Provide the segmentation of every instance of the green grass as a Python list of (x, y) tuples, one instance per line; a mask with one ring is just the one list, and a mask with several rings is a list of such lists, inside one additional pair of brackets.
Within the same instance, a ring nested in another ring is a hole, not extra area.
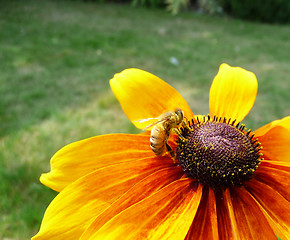
[[(0, 239), (27, 239), (36, 233), (46, 207), (56, 194), (39, 183), (40, 173), (49, 171), (49, 158), (65, 144), (95, 135), (116, 132), (138, 132), (127, 119), (110, 90), (108, 80), (117, 72), (129, 67), (136, 67), (152, 72), (170, 83), (185, 97), (196, 114), (208, 114), (208, 90), (221, 62), (243, 67), (256, 73), (259, 81), (259, 90), (255, 106), (245, 121), (249, 128), (255, 129), (273, 120), (290, 115), (289, 41), (290, 35), (289, 26), (268, 25), (246, 22), (224, 18), (208, 17), (189, 12), (183, 13), (175, 17), (164, 11), (129, 7), (125, 5), (99, 4), (94, 2), (72, 1), (50, 1), (46, 0), (12, 1), (0, 1), (0, 196)], [(171, 56), (177, 58), (179, 62), (178, 67), (170, 63)]]

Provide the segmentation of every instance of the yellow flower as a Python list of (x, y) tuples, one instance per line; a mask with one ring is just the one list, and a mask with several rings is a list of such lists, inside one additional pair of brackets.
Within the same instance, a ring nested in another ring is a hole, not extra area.
[(110, 82), (112, 89), (127, 116), (137, 128), (144, 129), (148, 124), (144, 119), (156, 118), (165, 112), (180, 108), (184, 114), (185, 125), (179, 128), (179, 135), (173, 133), (167, 142), (176, 154), (175, 160), (167, 153), (162, 156), (156, 156), (150, 148), (150, 132), (139, 134), (112, 134), (94, 137), (70, 144), (58, 151), (51, 159), (51, 172), (41, 175), (41, 182), (59, 193), (46, 210), (40, 230), (33, 240), (44, 239), (98, 239), (102, 240), (123, 239), (141, 240), (146, 239), (166, 240), (219, 239), (276, 239), (276, 235), (283, 239), (290, 239), (290, 183), (290, 163), (290, 116), (274, 121), (253, 132), (238, 124), (248, 114), (254, 103), (257, 91), (257, 81), (254, 74), (243, 69), (222, 64), (218, 73), (214, 79), (210, 91), (210, 116), (200, 117), (194, 115), (186, 102), (176, 90), (154, 75), (138, 69), (128, 69), (114, 76)]

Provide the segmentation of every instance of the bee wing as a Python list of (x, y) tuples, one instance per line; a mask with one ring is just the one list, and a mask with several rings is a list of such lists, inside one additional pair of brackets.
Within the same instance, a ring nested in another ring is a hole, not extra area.
[(161, 117), (155, 118), (151, 118), (152, 121), (152, 119), (156, 119), (158, 120), (150, 124), (143, 129), (141, 130), (146, 130), (161, 122), (164, 122), (170, 119), (171, 116), (167, 116), (160, 118)]
[(147, 130), (155, 125), (160, 122), (164, 120), (162, 119), (161, 119), (158, 117), (152, 117), (154, 118), (149, 118), (137, 120), (133, 121), (135, 122), (148, 124), (143, 130), (142, 128), (143, 132), (145, 130)]
[(144, 123), (145, 122), (151, 122), (153, 120), (158, 120), (158, 118), (153, 117), (155, 118), (150, 118), (135, 120), (134, 122)]
[[(135, 122), (142, 123), (142, 124), (146, 122), (148, 122), (148, 125), (144, 128), (141, 130), (147, 130), (157, 124), (161, 122), (166, 122), (164, 121), (170, 120), (170, 119), (172, 116), (171, 112), (167, 112), (163, 114), (158, 117), (149, 118), (137, 120), (133, 121)], [(153, 121), (154, 120), (156, 121)]]
[(154, 122), (147, 126), (143, 129), (141, 130), (146, 130), (161, 122), (166, 121), (164, 119), (160, 119), (160, 120)]

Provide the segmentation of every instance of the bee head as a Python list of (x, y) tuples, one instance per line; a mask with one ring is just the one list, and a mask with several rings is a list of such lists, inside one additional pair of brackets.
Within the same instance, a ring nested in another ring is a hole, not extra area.
[(180, 124), (182, 121), (184, 116), (183, 112), (180, 108), (176, 108), (175, 111), (174, 111), (177, 117), (177, 124)]

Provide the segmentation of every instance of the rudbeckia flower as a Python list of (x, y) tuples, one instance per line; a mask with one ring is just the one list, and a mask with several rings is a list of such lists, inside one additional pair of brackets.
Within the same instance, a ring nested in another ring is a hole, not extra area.
[[(194, 115), (187, 103), (177, 91), (162, 80), (147, 72), (137, 69), (128, 69), (114, 76), (110, 84), (126, 115), (137, 128), (144, 129), (165, 113), (174, 113), (176, 108), (183, 113), (182, 124), (174, 126), (162, 121), (147, 128), (147, 132), (138, 134), (111, 134), (93, 137), (67, 145), (56, 153), (51, 160), (51, 171), (41, 176), (41, 182), (59, 193), (47, 208), (39, 232), (32, 240), (45, 239), (97, 239), (101, 240), (126, 239), (138, 240), (149, 239), (163, 240), (230, 239), (277, 239), (276, 235), (283, 239), (290, 239), (290, 186), (289, 182), (290, 176), (290, 116), (274, 121), (254, 131), (248, 130), (241, 122), (251, 109), (255, 101), (257, 90), (257, 79), (253, 73), (240, 68), (222, 64), (212, 84), (210, 91), (210, 114), (206, 116)], [(150, 148), (150, 130), (158, 128), (161, 132), (152, 134), (151, 141), (152, 147), (167, 148), (156, 155)], [(160, 141), (154, 146), (154, 139)]]

